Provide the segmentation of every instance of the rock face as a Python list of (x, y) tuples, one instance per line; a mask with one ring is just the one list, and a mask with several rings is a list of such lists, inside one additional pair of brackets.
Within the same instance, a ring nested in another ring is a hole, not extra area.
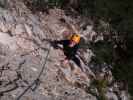
[[(25, 6), (23, 2), (15, 0), (8, 0), (9, 9), (0, 8), (0, 100), (18, 100), (18, 98), (37, 78), (39, 75), (39, 78), (29, 89), (22, 97), (21, 95), (21, 100), (97, 100), (97, 96), (90, 93), (92, 92), (86, 92), (89, 88), (92, 81), (97, 77), (93, 71), (86, 65), (91, 61), (91, 57), (94, 56), (93, 52), (89, 49), (79, 51), (79, 55), (81, 55), (81, 61), (83, 65), (84, 63), (85, 69), (85, 73), (72, 61), (67, 65), (62, 65), (60, 60), (62, 60), (64, 56), (61, 50), (55, 49), (52, 47), (49, 48), (51, 40), (62, 39), (65, 32), (69, 32), (73, 29), (67, 24), (69, 23), (71, 24), (76, 23), (77, 19), (73, 19), (65, 15), (64, 11), (59, 9), (50, 9), (49, 14), (41, 13), (33, 15), (29, 9)], [(85, 42), (92, 41), (95, 36), (95, 41), (102, 40), (102, 35), (97, 36), (99, 35), (93, 30), (93, 26), (89, 25), (91, 26), (87, 26), (87, 29), (83, 31), (81, 35), (84, 37)], [(117, 96), (111, 92), (106, 93), (108, 98), (115, 98), (112, 100), (117, 100)], [(121, 100), (128, 100), (125, 92), (122, 92), (121, 97), (127, 98)], [(104, 69), (103, 76), (106, 76), (106, 71)], [(67, 21), (66, 23), (61, 21), (60, 19), (63, 19)], [(49, 54), (47, 57), (47, 52)], [(45, 64), (45, 59), (47, 61)], [(111, 72), (110, 74), (112, 79)]]

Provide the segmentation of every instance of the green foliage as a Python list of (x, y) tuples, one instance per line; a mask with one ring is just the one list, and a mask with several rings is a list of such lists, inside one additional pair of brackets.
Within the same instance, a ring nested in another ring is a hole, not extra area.
[(132, 96), (133, 92), (133, 77), (132, 79), (133, 75), (133, 62), (130, 62), (133, 61), (133, 58), (132, 60), (127, 63), (122, 63), (122, 62), (118, 64), (116, 64), (114, 65), (114, 69), (112, 70), (113, 74), (114, 75), (116, 79), (121, 81), (121, 80), (126, 82), (127, 83), (129, 88), (128, 88), (130, 93), (131, 93)]
[(41, 12), (47, 11), (47, 9), (55, 7), (62, 7), (64, 4), (65, 0), (32, 0), (30, 1), (25, 1), (25, 3), (27, 6), (28, 7), (34, 12), (35, 11), (43, 11)]
[(96, 56), (93, 60), (98, 64), (103, 64), (104, 63), (111, 64), (112, 63), (113, 55), (113, 46), (110, 42), (104, 41), (100, 41), (95, 43), (94, 44), (92, 47), (92, 49), (94, 53)]
[(95, 10), (94, 7), (95, 4), (93, 3), (95, 3), (94, 0), (81, 0), (83, 1), (79, 0), (79, 4), (80, 10), (79, 8), (79, 13), (84, 15), (87, 16), (92, 16), (90, 15), (94, 14), (95, 11), (93, 10)]
[[(123, 54), (121, 53), (119, 53), (123, 51), (123, 48), (120, 48), (120, 50), (114, 53), (120, 54), (119, 55), (119, 60), (114, 62), (113, 70), (113, 74), (117, 80), (122, 80), (126, 81), (129, 87), (129, 91), (133, 96), (133, 78), (132, 80), (133, 74), (133, 51), (133, 30), (133, 1), (131, 0), (95, 0), (95, 4), (94, 8), (95, 12), (93, 15), (93, 16), (97, 16), (102, 19), (109, 22), (114, 29), (119, 33), (119, 38), (123, 39), (122, 38), (123, 35), (125, 40), (126, 45), (126, 49), (125, 51), (127, 54), (123, 56)], [(95, 45), (94, 50), (94, 51), (96, 55), (96, 60), (100, 62), (101, 63), (104, 61), (111, 63), (112, 60), (110, 59), (115, 59), (113, 55), (112, 55), (113, 53), (114, 52), (109, 50), (113, 50), (112, 46), (105, 46), (104, 43), (100, 43), (99, 45)], [(120, 44), (118, 43), (117, 46), (123, 45), (125, 44)], [(117, 42), (118, 41), (115, 41), (113, 42)], [(106, 48), (109, 47), (110, 49)], [(100, 48), (99, 46), (100, 44)]]
[(99, 0), (96, 0), (96, 5), (97, 5), (95, 9), (97, 10), (96, 13), (98, 16), (103, 17), (103, 18), (108, 20), (113, 26), (113, 27), (117, 29), (117, 31), (121, 31), (119, 32), (130, 30), (130, 29), (128, 28), (133, 26), (133, 17), (132, 19), (133, 15), (132, 12), (133, 7), (132, 3), (133, 5), (132, 1), (122, 0), (124, 1), (116, 0), (101, 0), (103, 1)]
[(105, 92), (105, 90), (107, 86), (108, 82), (107, 80), (103, 79), (99, 80), (94, 80), (92, 83), (92, 85), (96, 87), (98, 91), (99, 95), (97, 96), (98, 100), (107, 100), (106, 96), (105, 95), (106, 90)]
[(47, 2), (49, 6), (53, 6), (60, 7), (63, 5), (64, 1), (65, 0), (48, 0), (48, 2)]

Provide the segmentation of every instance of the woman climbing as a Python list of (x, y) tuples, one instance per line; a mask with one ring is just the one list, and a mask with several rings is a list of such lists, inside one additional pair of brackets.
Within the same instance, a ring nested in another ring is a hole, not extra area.
[(81, 38), (79, 34), (74, 34), (69, 38), (71, 39), (61, 40), (57, 41), (57, 40), (52, 43), (54, 43), (54, 47), (58, 47), (58, 43), (59, 44), (63, 45), (63, 49), (62, 47), (65, 56), (66, 56), (64, 60), (61, 62), (65, 65), (70, 62), (68, 61), (71, 60), (75, 62), (77, 66), (79, 66), (81, 69), (82, 71), (83, 69), (81, 65), (80, 60), (79, 61), (78, 57), (76, 57), (77, 50), (79, 49), (80, 38)]

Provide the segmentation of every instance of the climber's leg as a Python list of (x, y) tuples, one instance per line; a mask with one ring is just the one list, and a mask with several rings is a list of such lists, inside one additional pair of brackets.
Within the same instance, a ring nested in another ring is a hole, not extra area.
[(83, 72), (83, 68), (82, 68), (80, 60), (75, 56), (71, 59), (74, 61), (79, 68), (80, 66), (80, 68)]

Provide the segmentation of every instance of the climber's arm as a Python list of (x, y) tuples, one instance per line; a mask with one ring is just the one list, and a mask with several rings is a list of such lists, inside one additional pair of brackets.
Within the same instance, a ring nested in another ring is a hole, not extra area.
[(55, 40), (51, 42), (51, 45), (55, 48), (62, 48), (58, 45), (64, 45), (64, 43), (68, 40)]

